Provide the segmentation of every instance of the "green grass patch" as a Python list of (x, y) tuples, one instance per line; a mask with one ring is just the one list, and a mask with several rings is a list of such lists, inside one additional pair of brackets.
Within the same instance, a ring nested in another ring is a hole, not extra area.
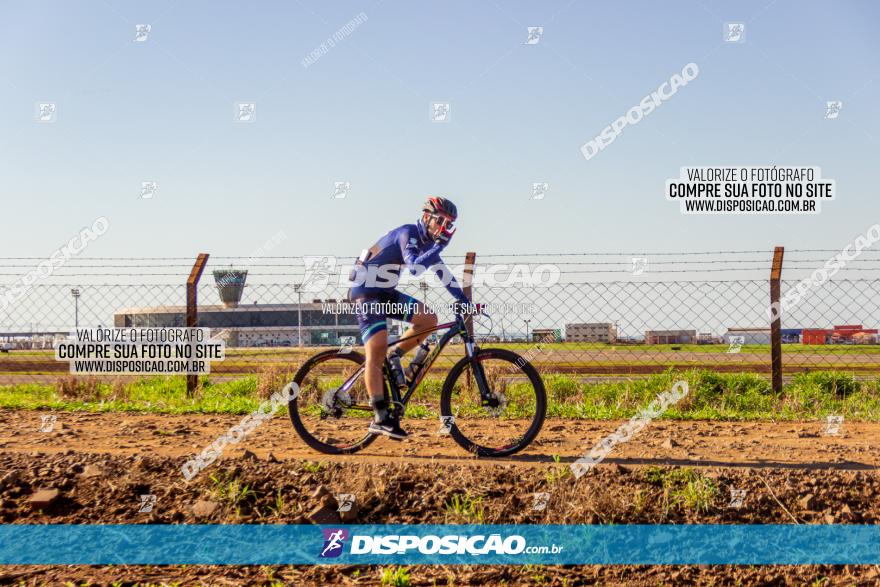
[(482, 497), (477, 497), (473, 496), (468, 493), (453, 495), (444, 505), (446, 512), (446, 523), (481, 524), (485, 521), (485, 511)]
[(719, 494), (719, 490), (715, 482), (696, 469), (686, 467), (682, 468), (665, 468), (651, 465), (640, 473), (645, 481), (662, 489), (662, 497), (665, 510), (674, 507), (698, 513), (707, 513)]
[(262, 402), (257, 393), (257, 375), (219, 383), (211, 383), (209, 379), (203, 379), (201, 387), (192, 397), (187, 395), (185, 376), (167, 376), (131, 380), (124, 384), (105, 382), (92, 379), (63, 379), (61, 384), (33, 384), (0, 386), (0, 407), (24, 409), (46, 409), (106, 412), (193, 413), (232, 413), (239, 414), (253, 412)]
[[(548, 417), (591, 419), (628, 419), (645, 409), (662, 393), (670, 390), (675, 382), (683, 379), (688, 381), (690, 393), (659, 416), (668, 419), (712, 420), (818, 420), (832, 414), (859, 421), (880, 421), (880, 379), (857, 381), (849, 373), (825, 371), (797, 374), (780, 394), (774, 394), (766, 378), (751, 373), (721, 373), (699, 369), (684, 371), (668, 371), (648, 377), (626, 381), (617, 380), (596, 382), (577, 375), (548, 373), (543, 375), (548, 397)], [(212, 384), (210, 378), (204, 378), (194, 397), (187, 396), (184, 376), (132, 379), (104, 382), (93, 379), (68, 377), (59, 384), (24, 384), (0, 386), (0, 407), (18, 409), (46, 409), (102, 412), (189, 413), (217, 413), (240, 414), (254, 412), (277, 382), (254, 375)], [(434, 419), (439, 415), (439, 399), (443, 378), (439, 376), (426, 379), (415, 393), (407, 408), (407, 417)], [(505, 418), (529, 417), (534, 411), (534, 401), (527, 380), (505, 379), (502, 386), (508, 405), (498, 417)], [(457, 417), (486, 417), (475, 388), (458, 387), (462, 391), (452, 402)]]
[(398, 566), (396, 567), (387, 567), (383, 569), (380, 580), (382, 586), (395, 587), (409, 587), (411, 584), (411, 577), (410, 572), (406, 567)]
[[(557, 375), (545, 378), (551, 400), (548, 411), (550, 417), (601, 419), (619, 419), (630, 418), (646, 407), (663, 392), (670, 390), (677, 380), (688, 380), (689, 394), (670, 407), (661, 417), (671, 419), (706, 420), (805, 420), (822, 419), (830, 414), (841, 415), (853, 420), (880, 421), (880, 402), (879, 381), (857, 382), (848, 374), (836, 372), (816, 372), (799, 375), (784, 387), (781, 394), (774, 394), (768, 381), (759, 375), (747, 373), (721, 373), (705, 370), (691, 370), (683, 372), (671, 371), (634, 381), (615, 381), (595, 383), (580, 382), (576, 375)], [(577, 385), (577, 393), (571, 389)]]

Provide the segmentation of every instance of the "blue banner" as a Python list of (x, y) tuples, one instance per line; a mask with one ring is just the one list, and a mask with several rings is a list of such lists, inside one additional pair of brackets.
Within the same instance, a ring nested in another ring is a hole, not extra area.
[(1, 525), (0, 530), (0, 564), (80, 565), (85, 564), (140, 564), (159, 565), (192, 564), (664, 564), (880, 564), (880, 525), (389, 525), (356, 525), (324, 526), (300, 525)]

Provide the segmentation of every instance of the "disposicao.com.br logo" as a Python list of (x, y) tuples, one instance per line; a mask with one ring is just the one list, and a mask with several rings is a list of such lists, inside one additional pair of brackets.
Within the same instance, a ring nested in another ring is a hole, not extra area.
[[(424, 555), (460, 555), (469, 554), (475, 556), (490, 555), (549, 554), (557, 554), (563, 551), (563, 546), (556, 545), (528, 546), (525, 537), (518, 535), (512, 535), (502, 538), (501, 534), (494, 533), (487, 536), (483, 534), (467, 535), (427, 535), (423, 536), (411, 535), (352, 535), (348, 553), (352, 555), (402, 555), (418, 553)], [(324, 543), (320, 557), (337, 557), (343, 552), (345, 540), (349, 537), (347, 530), (339, 528), (323, 529)]]
[(342, 554), (345, 542), (349, 535), (348, 530), (340, 528), (323, 529), (323, 544), (322, 549), (319, 555), (322, 558), (335, 558)]

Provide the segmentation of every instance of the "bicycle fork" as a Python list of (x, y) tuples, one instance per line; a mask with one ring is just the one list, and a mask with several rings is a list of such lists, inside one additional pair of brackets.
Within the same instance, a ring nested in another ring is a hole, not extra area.
[(465, 340), (466, 355), (470, 360), (471, 369), (480, 394), (481, 402), (481, 406), (493, 408), (498, 407), (499, 403), (498, 399), (492, 392), (481, 361), (475, 358), (477, 348), (472, 340)]

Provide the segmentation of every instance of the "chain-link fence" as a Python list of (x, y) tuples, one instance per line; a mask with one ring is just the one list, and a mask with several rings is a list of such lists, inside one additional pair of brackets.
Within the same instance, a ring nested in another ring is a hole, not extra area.
[[(487, 315), (476, 318), (473, 330), (481, 345), (509, 347), (525, 356), (544, 373), (572, 373), (595, 378), (641, 376), (674, 368), (769, 374), (771, 369), (770, 251), (731, 251), (710, 253), (648, 253), (536, 255), (477, 255), (471, 280), (473, 300), (486, 306)], [(0, 385), (51, 381), (71, 370), (68, 361), (56, 361), (52, 346), (76, 328), (186, 326), (186, 280), (194, 261), (184, 258), (85, 258), (72, 260), (50, 276), (39, 276), (25, 287), (21, 280), (39, 259), (1, 259), (3, 280), (0, 321)], [(198, 324), (226, 343), (226, 360), (211, 364), (211, 379), (238, 378), (274, 369), (288, 372), (321, 348), (361, 343), (356, 318), (345, 304), (350, 263), (341, 256), (310, 257), (211, 257), (198, 287)], [(787, 251), (783, 268), (780, 340), (784, 375), (807, 370), (838, 370), (864, 377), (880, 375), (878, 335), (880, 280), (875, 277), (880, 257), (867, 251), (838, 270), (812, 280), (835, 251)], [(402, 280), (399, 289), (432, 307), (442, 322), (451, 318), (451, 298), (437, 278)], [(465, 353), (460, 344), (451, 344), (442, 354), (434, 369), (448, 368)], [(463, 282), (463, 257), (448, 257), (446, 262)], [(404, 325), (392, 322), (388, 332), (398, 336)]]

